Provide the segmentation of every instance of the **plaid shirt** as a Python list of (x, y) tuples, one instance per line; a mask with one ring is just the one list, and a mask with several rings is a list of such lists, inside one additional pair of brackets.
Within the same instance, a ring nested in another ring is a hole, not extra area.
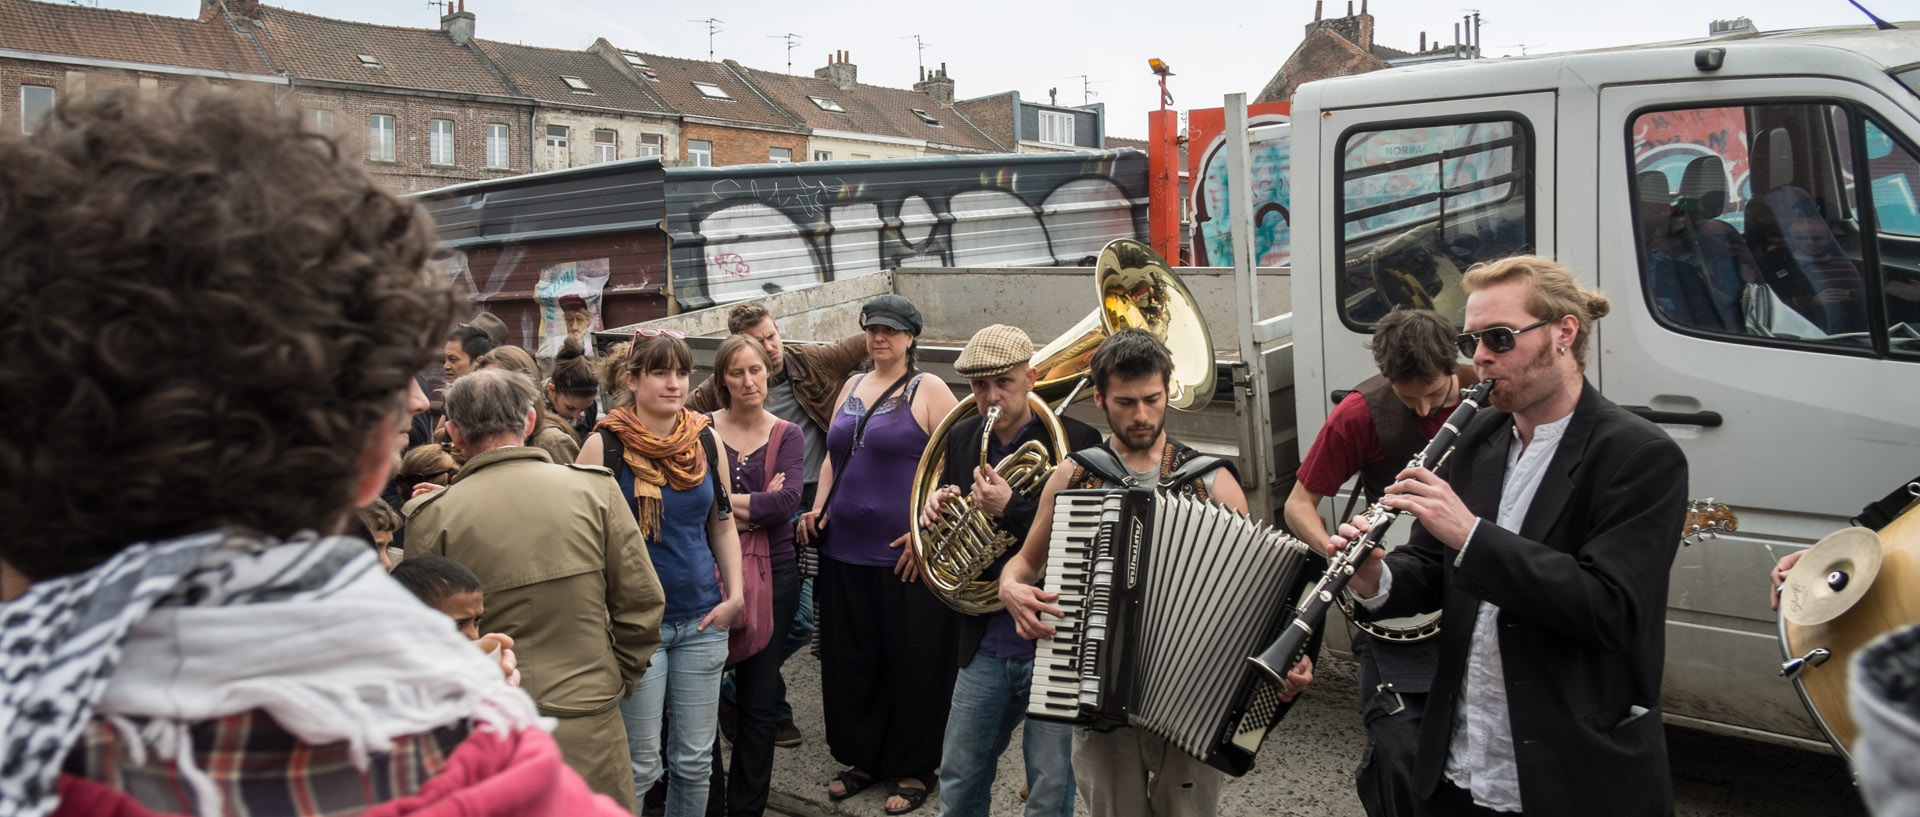
[[(259, 710), (192, 725), (189, 729), (196, 766), (210, 775), (224, 802), (222, 813), (236, 817), (343, 817), (360, 814), (375, 804), (418, 793), (423, 783), (446, 768), (448, 756), (470, 731), (465, 723), (397, 739), (392, 752), (371, 754), (365, 771), (354, 766), (346, 742), (315, 746), (303, 743)], [(126, 793), (148, 809), (166, 813), (197, 813), (191, 787), (182, 777), (175, 762), (161, 757), (149, 743), (143, 763), (135, 764), (127, 740), (138, 740), (138, 735), (125, 735), (108, 720), (96, 719), (89, 724), (81, 743), (69, 756), (64, 771)], [(140, 719), (130, 719), (136, 728), (144, 725)]]

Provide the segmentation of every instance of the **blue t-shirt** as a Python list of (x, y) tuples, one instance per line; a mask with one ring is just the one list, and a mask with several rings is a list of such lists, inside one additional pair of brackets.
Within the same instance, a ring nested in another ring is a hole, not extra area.
[[(707, 537), (707, 521), (714, 501), (713, 484), (714, 475), (710, 469), (702, 483), (685, 491), (676, 491), (670, 485), (662, 486), (662, 516), (660, 533), (656, 540), (647, 542), (651, 560), (665, 596), (662, 622), (669, 623), (701, 619), (721, 602), (721, 595), (716, 573), (716, 565)], [(634, 474), (622, 461), (618, 474), (619, 483), (632, 511), (637, 514), (637, 501), (633, 496)]]

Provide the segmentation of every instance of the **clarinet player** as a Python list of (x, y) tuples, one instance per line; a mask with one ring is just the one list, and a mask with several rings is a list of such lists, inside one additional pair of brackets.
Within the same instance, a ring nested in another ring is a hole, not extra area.
[[(1605, 296), (1580, 288), (1571, 271), (1543, 257), (1517, 256), (1474, 269), (1462, 281), (1469, 295), (1459, 344), (1483, 380), (1496, 380), (1490, 405), (1462, 429), (1444, 481), (1423, 467), (1402, 472), (1381, 502), (1419, 520), (1408, 543), (1384, 557), (1375, 550), (1349, 584), (1368, 616), (1395, 617), (1443, 606), (1441, 659), (1424, 716), (1413, 779), (1422, 815), (1669, 815), (1675, 809), (1659, 706), (1669, 572), (1685, 512), (1686, 462), (1678, 446), (1657, 427), (1606, 400), (1583, 375), (1592, 324), (1610, 310)], [(1342, 526), (1331, 544), (1338, 549), (1362, 534), (1363, 518)]]

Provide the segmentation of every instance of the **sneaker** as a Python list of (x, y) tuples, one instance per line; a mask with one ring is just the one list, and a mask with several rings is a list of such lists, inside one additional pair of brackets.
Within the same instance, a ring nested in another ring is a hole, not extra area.
[(795, 747), (803, 744), (803, 735), (790, 717), (776, 721), (774, 733), (774, 744), (779, 747)]

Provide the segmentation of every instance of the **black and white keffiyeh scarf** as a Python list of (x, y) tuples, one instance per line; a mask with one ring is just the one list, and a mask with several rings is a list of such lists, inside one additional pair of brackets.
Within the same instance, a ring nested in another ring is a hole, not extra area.
[(483, 727), (512, 731), (541, 723), (530, 698), (504, 683), (497, 667), (457, 634), (443, 615), (424, 606), (385, 575), (369, 545), (356, 539), (303, 536), (284, 542), (213, 532), (130, 546), (90, 571), (35, 583), (19, 598), (0, 605), (0, 817), (41, 817), (57, 807), (57, 780), (64, 760), (95, 716), (130, 716), (149, 721), (141, 737), (179, 765), (205, 813), (219, 813), (210, 779), (193, 765), (187, 725), (252, 710), (263, 710), (298, 738), (315, 745), (346, 741), (358, 758), (391, 748), (393, 738), (469, 719)]

